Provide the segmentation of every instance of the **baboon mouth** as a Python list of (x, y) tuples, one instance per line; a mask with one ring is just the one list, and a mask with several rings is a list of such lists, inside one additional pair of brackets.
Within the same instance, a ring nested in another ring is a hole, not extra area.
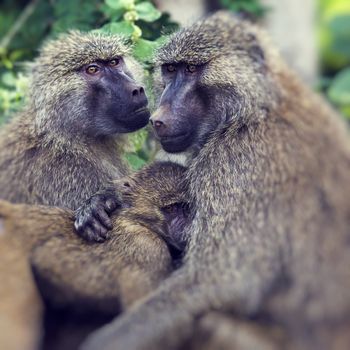
[(186, 133), (182, 134), (172, 135), (159, 137), (160, 142), (163, 148), (166, 152), (172, 153), (176, 153), (181, 152), (185, 150), (190, 146), (191, 142), (192, 142), (190, 136), (192, 135), (189, 133)]
[(136, 131), (144, 127), (148, 124), (150, 116), (150, 112), (148, 108), (143, 107), (134, 111), (123, 118), (123, 120), (118, 120), (120, 126), (122, 126), (122, 130), (119, 129), (118, 132), (123, 133), (127, 133), (131, 132)]
[(162, 136), (160, 137), (160, 141), (163, 142), (172, 142), (172, 143), (180, 141), (187, 138), (189, 135), (189, 133), (184, 133), (180, 134), (172, 135)]
[(150, 117), (150, 112), (148, 108), (146, 107), (142, 107), (144, 108), (140, 108), (134, 111), (128, 119), (135, 122), (136, 124), (141, 125), (143, 125), (140, 127), (143, 127), (147, 125), (149, 121)]
[(140, 108), (132, 112), (134, 113), (131, 114), (136, 115), (142, 114), (146, 113), (144, 114), (148, 113), (150, 116), (150, 112), (148, 108), (147, 107), (144, 107)]

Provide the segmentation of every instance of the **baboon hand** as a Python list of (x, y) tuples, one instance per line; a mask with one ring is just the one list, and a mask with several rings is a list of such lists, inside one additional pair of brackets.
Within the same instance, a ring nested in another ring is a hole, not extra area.
[(108, 231), (112, 229), (112, 224), (111, 215), (119, 206), (120, 208), (122, 202), (120, 197), (113, 187), (98, 192), (91, 197), (80, 207), (75, 211), (75, 221), (74, 226), (79, 236), (91, 242), (102, 242), (106, 240), (108, 236)]

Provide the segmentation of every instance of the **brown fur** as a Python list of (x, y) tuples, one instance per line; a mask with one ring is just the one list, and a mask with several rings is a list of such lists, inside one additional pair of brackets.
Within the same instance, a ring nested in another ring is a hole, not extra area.
[(108, 241), (102, 244), (89, 244), (80, 239), (73, 230), (73, 212), (53, 207), (12, 204), (5, 201), (0, 201), (1, 244), (0, 249), (7, 254), (0, 254), (1, 266), (1, 300), (0, 307), (1, 323), (8, 332), (1, 332), (0, 348), (13, 350), (36, 349), (32, 346), (33, 338), (37, 342), (40, 334), (41, 304), (31, 276), (27, 257), (32, 255), (32, 263), (39, 282), (44, 284), (45, 298), (56, 307), (72, 306), (79, 312), (83, 313), (87, 310), (99, 311), (105, 314), (114, 315), (125, 309), (157, 287), (172, 269), (172, 260), (166, 243), (159, 237), (168, 227), (161, 209), (176, 202), (186, 202), (184, 182), (182, 181), (183, 167), (169, 163), (158, 163), (149, 167), (141, 174), (125, 178), (116, 184), (123, 194), (123, 201), (128, 207), (121, 209), (116, 219)]
[(181, 62), (204, 65), (199, 84), (210, 92), (206, 119), (219, 120), (211, 130), (206, 130), (187, 172), (191, 202), (197, 209), (193, 222), (187, 233), (189, 243), (182, 267), (173, 273), (171, 277), (146, 300), (92, 336), (81, 349), (88, 350), (104, 350), (179, 349), (185, 340), (193, 336), (197, 319), (209, 311), (224, 310), (244, 319), (256, 318), (256, 324), (268, 322), (282, 328), (289, 340), (282, 348), (325, 350), (331, 349), (344, 350), (349, 349), (350, 303), (350, 188), (349, 184), (350, 164), (350, 140), (346, 125), (322, 99), (301, 83), (278, 56), (263, 32), (253, 25), (221, 12), (175, 34), (158, 54), (158, 64)]

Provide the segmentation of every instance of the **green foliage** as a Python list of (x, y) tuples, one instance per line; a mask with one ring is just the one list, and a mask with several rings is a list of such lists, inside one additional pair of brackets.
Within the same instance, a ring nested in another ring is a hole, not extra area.
[(11, 70), (1, 75), (0, 88), (0, 113), (1, 117), (0, 120), (0, 124), (7, 120), (13, 113), (19, 110), (22, 104), (24, 93), (27, 89), (28, 85), (28, 79), (21, 74), (15, 75)]
[(262, 5), (260, 0), (219, 0), (221, 6), (234, 12), (243, 12), (257, 18), (263, 16), (267, 10), (267, 7)]
[(350, 72), (348, 67), (350, 64), (350, 2), (347, 0), (322, 0), (320, 3), (320, 16), (319, 34), (320, 42), (321, 64), (323, 72), (323, 76), (321, 81), (323, 89), (333, 104), (338, 107), (345, 116), (350, 119)]
[(52, 15), (54, 19), (53, 24), (51, 28), (51, 33), (55, 34), (56, 33), (64, 32), (71, 29), (78, 29), (86, 31), (90, 30), (95, 27), (98, 22), (101, 21), (101, 14), (98, 10), (99, 1), (71, 0), (73, 1), (61, 0), (55, 0), (54, 5), (52, 9)]
[(148, 137), (148, 133), (145, 128), (141, 130), (128, 135), (128, 141), (129, 146), (125, 154), (125, 158), (129, 163), (134, 170), (138, 170), (149, 161), (149, 153), (144, 152), (144, 148), (146, 141)]
[(102, 9), (108, 21), (99, 31), (124, 34), (128, 40), (133, 43), (134, 53), (135, 58), (144, 63), (146, 68), (148, 68), (155, 50), (164, 40), (162, 31), (168, 26), (173, 30), (178, 26), (169, 20), (169, 16), (160, 12), (150, 1), (128, 0), (106, 0)]
[(350, 119), (350, 68), (346, 68), (338, 73), (335, 77), (330, 86), (328, 90), (328, 95), (330, 99), (335, 105), (339, 107), (344, 114)]

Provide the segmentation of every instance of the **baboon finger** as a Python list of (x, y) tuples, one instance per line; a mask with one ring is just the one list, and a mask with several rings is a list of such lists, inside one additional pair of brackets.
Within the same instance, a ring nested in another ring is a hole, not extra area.
[(96, 211), (95, 215), (96, 217), (96, 221), (97, 219), (100, 223), (102, 225), (109, 230), (112, 229), (113, 225), (112, 226), (112, 221), (110, 217), (106, 212), (104, 208), (100, 208), (100, 210)]
[(85, 229), (83, 238), (88, 241), (91, 242), (96, 242), (101, 243), (105, 241), (105, 239), (98, 235), (96, 235), (96, 229), (95, 229), (91, 226), (89, 226)]
[(110, 214), (116, 210), (119, 207), (120, 203), (116, 200), (118, 199), (110, 197), (106, 200), (105, 205), (105, 209), (108, 214)]

